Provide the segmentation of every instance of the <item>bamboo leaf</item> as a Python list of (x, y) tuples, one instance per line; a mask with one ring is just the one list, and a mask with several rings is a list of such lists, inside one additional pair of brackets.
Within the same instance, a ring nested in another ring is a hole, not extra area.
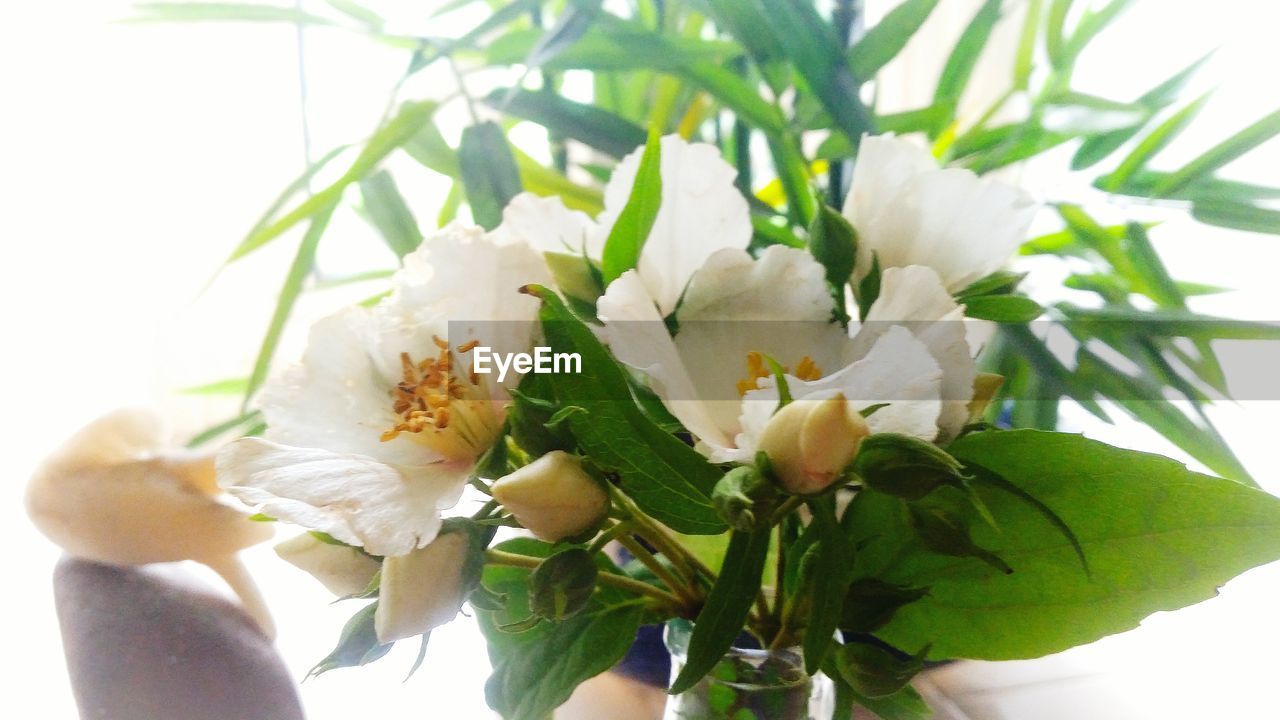
[(848, 52), (848, 64), (853, 77), (861, 82), (873, 79), (877, 72), (898, 55), (927, 19), (937, 5), (939, 0), (906, 0), (887, 13), (880, 23), (866, 31)]
[(1107, 176), (1104, 189), (1111, 190), (1122, 186), (1138, 171), (1144, 168), (1147, 162), (1164, 148), (1186, 128), (1203, 107), (1210, 95), (1206, 94), (1197, 99), (1159, 125), (1130, 152), (1113, 172)]
[(487, 230), (495, 229), (501, 222), (503, 209), (522, 189), (519, 173), (509, 144), (501, 127), (494, 122), (485, 122), (466, 128), (463, 132), (458, 151), (461, 179), (476, 223)]
[(1001, 15), (1001, 0), (985, 0), (960, 37), (953, 49), (944, 67), (935, 90), (934, 104), (945, 103), (954, 107), (963, 94), (979, 58), (988, 41), (993, 30)]
[(359, 182), (365, 213), (377, 229), (390, 249), (400, 258), (416, 249), (422, 242), (423, 236), (413, 215), (390, 174), (382, 169)]
[(1207, 177), (1215, 171), (1274, 137), (1280, 133), (1280, 110), (1270, 114), (1228, 139), (1213, 147), (1172, 174), (1154, 188), (1154, 196), (1159, 197), (1166, 197), (1196, 181)]

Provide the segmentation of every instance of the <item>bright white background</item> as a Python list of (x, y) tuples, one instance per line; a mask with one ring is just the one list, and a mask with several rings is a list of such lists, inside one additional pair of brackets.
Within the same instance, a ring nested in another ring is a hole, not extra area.
[[(257, 25), (127, 26), (108, 22), (126, 15), (128, 3), (115, 0), (48, 1), (5, 6), (0, 24), (0, 300), (5, 341), (0, 356), (0, 479), (0, 525), (5, 558), (2, 708), (46, 718), (74, 718), (53, 611), (49, 574), (59, 552), (27, 525), (19, 496), (32, 467), (69, 432), (101, 413), (123, 404), (163, 407), (183, 434), (228, 416), (228, 405), (174, 395), (175, 388), (246, 373), (296, 239), (284, 241), (226, 272), (203, 294), (200, 288), (270, 200), (302, 167), (296, 37), (290, 27)], [(1272, 565), (1228, 584), (1221, 597), (1175, 615), (1154, 616), (1140, 629), (1067, 654), (1065, 663), (1104, 678), (1109, 708), (1125, 718), (1269, 717), (1271, 648), (1280, 637), (1280, 568)], [(1255, 0), (1146, 0), (1092, 50), (1076, 75), (1081, 90), (1128, 100), (1214, 46), (1222, 46), (1203, 82), (1222, 86), (1210, 108), (1179, 142), (1187, 153), (1166, 159), (1172, 165), (1280, 106), (1274, 72), (1280, 65), (1276, 6)], [(301, 686), (310, 717), (483, 717), (484, 647), (466, 622), (437, 632), (427, 664), (417, 678), (400, 683), (413, 655), (408, 647), (371, 669), (333, 673)], [(312, 143), (319, 152), (367, 134), (404, 62), (403, 55), (340, 32), (307, 31)], [(1175, 221), (1157, 230), (1156, 241), (1181, 279), (1231, 285), (1241, 291), (1200, 303), (1206, 312), (1273, 320), (1280, 309), (1277, 238), (1240, 235)], [(297, 677), (328, 650), (350, 608), (332, 607), (320, 586), (260, 548), (249, 558), (279, 618), (281, 652)], [(1220, 407), (1215, 414), (1244, 461), (1270, 490), (1280, 491), (1274, 436), (1280, 417), (1273, 402)], [(912, 43), (913, 62), (892, 74), (904, 98), (930, 91), (931, 66), (970, 0), (945, 0), (928, 38)], [(386, 266), (369, 228), (350, 215), (335, 221), (333, 246), (321, 258), (329, 271)], [(1280, 149), (1274, 144), (1231, 171), (1238, 179), (1280, 183)], [(1033, 191), (1050, 200), (1084, 198), (1083, 189), (1031, 167), (1022, 178)], [(403, 185), (423, 221), (431, 219), (444, 196), (440, 181)], [(298, 311), (313, 318), (360, 293), (310, 295)], [(1125, 429), (1105, 436), (1116, 443), (1166, 450), (1150, 433)], [(405, 17), (442, 3), (389, 0), (377, 5)], [(418, 93), (444, 95), (448, 81), (427, 76)], [(295, 329), (281, 352), (295, 355), (299, 336)], [(998, 93), (1005, 75), (980, 76)]]

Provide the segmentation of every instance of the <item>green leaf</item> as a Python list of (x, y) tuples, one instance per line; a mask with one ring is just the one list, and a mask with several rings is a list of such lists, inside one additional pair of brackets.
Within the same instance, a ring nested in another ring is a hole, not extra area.
[(886, 581), (931, 587), (929, 595), (901, 609), (880, 635), (901, 648), (933, 643), (930, 658), (965, 657), (991, 660), (1038, 657), (1129, 629), (1152, 612), (1174, 609), (1212, 597), (1220, 585), (1244, 570), (1280, 557), (1280, 500), (1235, 482), (1196, 473), (1167, 458), (1113, 447), (1075, 435), (1016, 430), (973, 433), (951, 444), (948, 451), (965, 462), (1001, 476), (1053, 510), (1077, 536), (1090, 562), (1092, 580), (1082, 573), (1070, 542), (1039, 512), (1013, 496), (987, 488), (978, 489), (1000, 526), (1000, 533), (974, 521), (974, 535), (1016, 569), (1008, 577), (975, 560), (950, 558), (921, 551), (915, 544), (893, 540), (901, 519), (874, 498), (850, 508), (868, 525), (866, 554), (878, 558), (879, 576)]
[(1247, 203), (1207, 199), (1195, 201), (1192, 208), (1192, 216), (1205, 224), (1245, 231), (1280, 235), (1280, 210), (1269, 208)]
[(203, 430), (189, 439), (185, 445), (188, 448), (197, 448), (215, 439), (236, 429), (240, 429), (242, 435), (253, 434), (248, 431), (261, 422), (261, 411), (255, 410), (218, 423)]
[(542, 35), (526, 57), (523, 63), (526, 68), (538, 68), (556, 57), (579, 40), (591, 25), (593, 19), (599, 10), (599, 0), (589, 3), (584, 1), (572, 4), (557, 18), (556, 24)]
[(571, 181), (555, 169), (547, 167), (530, 157), (518, 148), (512, 147), (519, 172), (521, 182), (525, 189), (537, 195), (559, 197), (568, 208), (582, 211), (592, 215), (598, 214), (603, 208), (603, 199), (600, 191), (579, 185)]
[(338, 668), (363, 666), (379, 659), (388, 653), (394, 643), (380, 644), (375, 631), (375, 616), (378, 603), (374, 602), (367, 605), (359, 611), (347, 622), (342, 631), (337, 645), (333, 651), (308, 672), (308, 677), (313, 677)]
[[(554, 709), (565, 702), (580, 683), (614, 666), (631, 645), (644, 614), (644, 607), (632, 594), (602, 585), (580, 612), (562, 622), (543, 622), (521, 633), (505, 632), (499, 628), (531, 617), (529, 570), (490, 564), (484, 570), (483, 584), (493, 594), (506, 596), (506, 608), (500, 611), (476, 610), (479, 622), (488, 644), (493, 673), (486, 685), (486, 695), (491, 706), (507, 720), (546, 720)], [(532, 539), (516, 539), (499, 544), (496, 549), (528, 556), (548, 557), (552, 546)], [(602, 552), (594, 556), (601, 572), (621, 573)]]
[(605, 287), (628, 270), (635, 268), (661, 206), (663, 191), (661, 172), (661, 140), (657, 132), (652, 132), (645, 146), (629, 197), (610, 232), (602, 251), (602, 269)]
[(133, 4), (133, 9), (139, 14), (129, 19), (130, 22), (169, 22), (228, 21), (281, 22), (293, 24), (332, 25), (332, 20), (291, 7), (250, 3), (195, 2), (149, 2)]
[(856, 234), (852, 226), (845, 217), (833, 208), (822, 204), (810, 229), (809, 251), (824, 268), (826, 278), (840, 313), (845, 312), (845, 286), (851, 278), (856, 258)]
[(502, 128), (494, 122), (485, 122), (466, 128), (463, 132), (458, 151), (458, 161), (467, 199), (476, 223), (487, 230), (495, 229), (501, 222), (503, 209), (522, 189), (519, 171)]
[(1043, 0), (1030, 0), (1024, 20), (1015, 57), (1013, 77), (1013, 88), (1027, 90), (1034, 67), (1036, 40), (1039, 34), (1044, 4)]
[(963, 303), (966, 307), (965, 313), (967, 317), (1001, 322), (1018, 323), (1030, 322), (1040, 316), (1043, 310), (1040, 305), (1033, 300), (1024, 296), (1014, 295), (988, 295), (964, 299)]
[(954, 47), (940, 76), (934, 95), (934, 104), (944, 103), (954, 107), (963, 94), (979, 58), (989, 39), (994, 27), (1001, 15), (1001, 0), (986, 0), (965, 29)]
[(385, 19), (377, 13), (352, 0), (325, 0), (326, 4), (345, 15), (362, 23), (373, 29), (381, 29), (385, 24)]
[(1149, 160), (1164, 148), (1183, 130), (1188, 126), (1209, 98), (1207, 93), (1189, 104), (1156, 128), (1129, 153), (1115, 170), (1106, 177), (1103, 189), (1112, 190), (1124, 185), (1135, 172), (1144, 168)]
[(1066, 315), (1066, 325), (1086, 328), (1092, 324), (1103, 330), (1110, 324), (1111, 329), (1124, 327), (1126, 333), (1140, 332), (1145, 336), (1185, 337), (1195, 339), (1280, 340), (1280, 324), (1273, 322), (1248, 321), (1216, 317), (1179, 309), (1166, 309), (1144, 310), (1121, 306), (1098, 308), (1083, 308), (1059, 304), (1058, 308)]
[(267, 377), (279, 341), (297, 298), (301, 294), (305, 280), (312, 274), (319, 242), (336, 207), (336, 203), (321, 209), (317, 212), (300, 243), (278, 297), (276, 306), (263, 339), (245, 390), (242, 410), (247, 409), (247, 404)]
[(808, 590), (811, 608), (803, 638), (802, 647), (806, 671), (815, 674), (823, 665), (834, 641), (834, 636), (841, 618), (846, 592), (852, 579), (853, 561), (853, 549), (835, 516), (834, 499), (830, 496), (810, 500), (808, 504), (818, 529), (818, 540), (812, 568), (811, 586)]
[(529, 91), (516, 88), (496, 90), (486, 98), (486, 103), (513, 116), (533, 121), (566, 138), (576, 140), (616, 158), (621, 158), (647, 141), (644, 129), (620, 116), (597, 107), (568, 100), (557, 93)]
[(229, 378), (200, 385), (183, 388), (177, 391), (182, 394), (193, 395), (235, 395), (243, 393), (248, 383), (248, 377), (238, 377), (236, 378)]
[(761, 587), (763, 569), (770, 545), (771, 528), (765, 528), (748, 533), (733, 531), (719, 574), (697, 618), (689, 644), (686, 663), (667, 691), (674, 696), (696, 685), (723, 657), (743, 630), (749, 611)]
[(855, 79), (863, 81), (871, 80), (879, 70), (899, 54), (936, 7), (939, 0), (906, 0), (894, 8), (875, 26), (867, 30), (848, 52), (848, 64)]
[(1173, 173), (1153, 189), (1156, 197), (1166, 197), (1200, 179), (1208, 177), (1215, 171), (1250, 151), (1280, 133), (1280, 110), (1270, 114), (1228, 139), (1218, 144)]
[(555, 352), (575, 352), (581, 354), (583, 374), (549, 374), (554, 393), (561, 404), (581, 406), (586, 412), (573, 414), (566, 420), (583, 453), (599, 466), (618, 472), (622, 489), (647, 513), (677, 531), (688, 534), (719, 534), (727, 528), (711, 504), (710, 495), (722, 472), (680, 439), (662, 430), (633, 402), (627, 377), (593, 333), (570, 313), (558, 296), (544, 288), (532, 286), (526, 290), (544, 300), (540, 316), (546, 339)]
[(740, 0), (704, 0), (703, 4), (707, 13), (720, 28), (726, 31), (743, 44), (759, 66), (782, 57), (783, 50), (769, 23), (769, 17), (758, 3)]
[(400, 258), (413, 251), (421, 244), (423, 237), (416, 221), (391, 175), (383, 169), (363, 179), (359, 183), (364, 206), (364, 210), (391, 250)]
[(316, 193), (279, 219), (250, 233), (233, 252), (226, 262), (239, 259), (277, 238), (299, 223), (326, 210), (338, 202), (347, 186), (367, 176), (390, 153), (407, 142), (429, 123), (437, 104), (430, 101), (405, 103), (396, 115), (371, 136), (360, 153), (345, 173), (333, 183)]

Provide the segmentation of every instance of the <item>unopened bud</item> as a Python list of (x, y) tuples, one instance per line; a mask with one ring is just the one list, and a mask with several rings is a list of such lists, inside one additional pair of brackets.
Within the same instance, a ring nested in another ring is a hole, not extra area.
[(925, 588), (916, 588), (892, 584), (873, 578), (862, 578), (851, 583), (845, 597), (840, 626), (841, 630), (856, 633), (871, 633), (887, 624), (900, 608), (924, 597), (929, 591)]
[(837, 479), (858, 454), (863, 440), (869, 433), (867, 423), (841, 393), (821, 400), (796, 400), (778, 410), (764, 427), (758, 447), (768, 455), (777, 480), (790, 493), (800, 495), (814, 494), (823, 491)]
[(340, 597), (360, 595), (367, 589), (380, 566), (377, 560), (359, 549), (344, 544), (323, 540), (310, 533), (305, 533), (275, 545), (275, 552), (282, 559), (310, 574), (332, 593)]
[(857, 692), (869, 698), (887, 697), (903, 689), (922, 668), (927, 647), (915, 656), (903, 657), (879, 646), (861, 642), (851, 642), (838, 648), (836, 652), (836, 666), (842, 678)]
[(908, 500), (919, 500), (943, 484), (958, 484), (964, 476), (961, 471), (962, 465), (945, 451), (929, 442), (911, 436), (893, 433), (882, 433), (866, 438), (853, 469), (869, 488)]
[(974, 542), (967, 527), (961, 518), (950, 512), (940, 508), (922, 507), (911, 503), (910, 508), (910, 518), (912, 527), (926, 548), (935, 553), (955, 557), (971, 557), (976, 558), (1005, 574), (1013, 574), (1013, 569), (994, 553), (981, 547)]
[(459, 531), (443, 533), (425, 547), (400, 556), (388, 556), (383, 561), (375, 623), (376, 635), (382, 644), (420, 635), (452, 620), (458, 613), (469, 589), (467, 568), (470, 549), (469, 533)]
[(598, 569), (591, 554), (582, 548), (571, 548), (543, 560), (530, 575), (530, 610), (539, 617), (556, 622), (569, 618), (586, 606), (594, 590), (598, 573)]
[(544, 541), (555, 542), (582, 534), (597, 527), (607, 516), (609, 505), (608, 496), (596, 481), (585, 471), (577, 458), (563, 451), (553, 451), (496, 481), (491, 488), (492, 496), (512, 513), (522, 526)]
[(749, 532), (769, 525), (774, 511), (778, 505), (778, 490), (756, 466), (740, 466), (729, 471), (716, 483), (711, 496), (712, 504), (718, 514), (731, 528), (744, 532)]

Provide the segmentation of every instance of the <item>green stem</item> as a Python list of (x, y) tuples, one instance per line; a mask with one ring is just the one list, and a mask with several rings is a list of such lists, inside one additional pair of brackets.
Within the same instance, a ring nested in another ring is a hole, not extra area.
[(679, 578), (640, 543), (633, 538), (624, 535), (617, 538), (618, 542), (660, 579), (680, 598), (686, 606), (694, 606), (696, 602), (688, 585)]
[(606, 545), (620, 534), (630, 531), (632, 524), (628, 521), (617, 522), (598, 535), (587, 549), (589, 553), (595, 554), (601, 551)]
[(791, 496), (781, 505), (777, 509), (774, 513), (770, 521), (772, 525), (777, 525), (788, 515), (805, 502), (805, 498), (801, 496)]
[[(599, 583), (645, 596), (658, 601), (674, 610), (679, 610), (685, 607), (682, 601), (674, 595), (650, 584), (614, 573), (603, 572), (598, 575)], [(488, 548), (485, 553), (487, 562), (496, 565), (529, 569), (534, 569), (545, 559)]]

